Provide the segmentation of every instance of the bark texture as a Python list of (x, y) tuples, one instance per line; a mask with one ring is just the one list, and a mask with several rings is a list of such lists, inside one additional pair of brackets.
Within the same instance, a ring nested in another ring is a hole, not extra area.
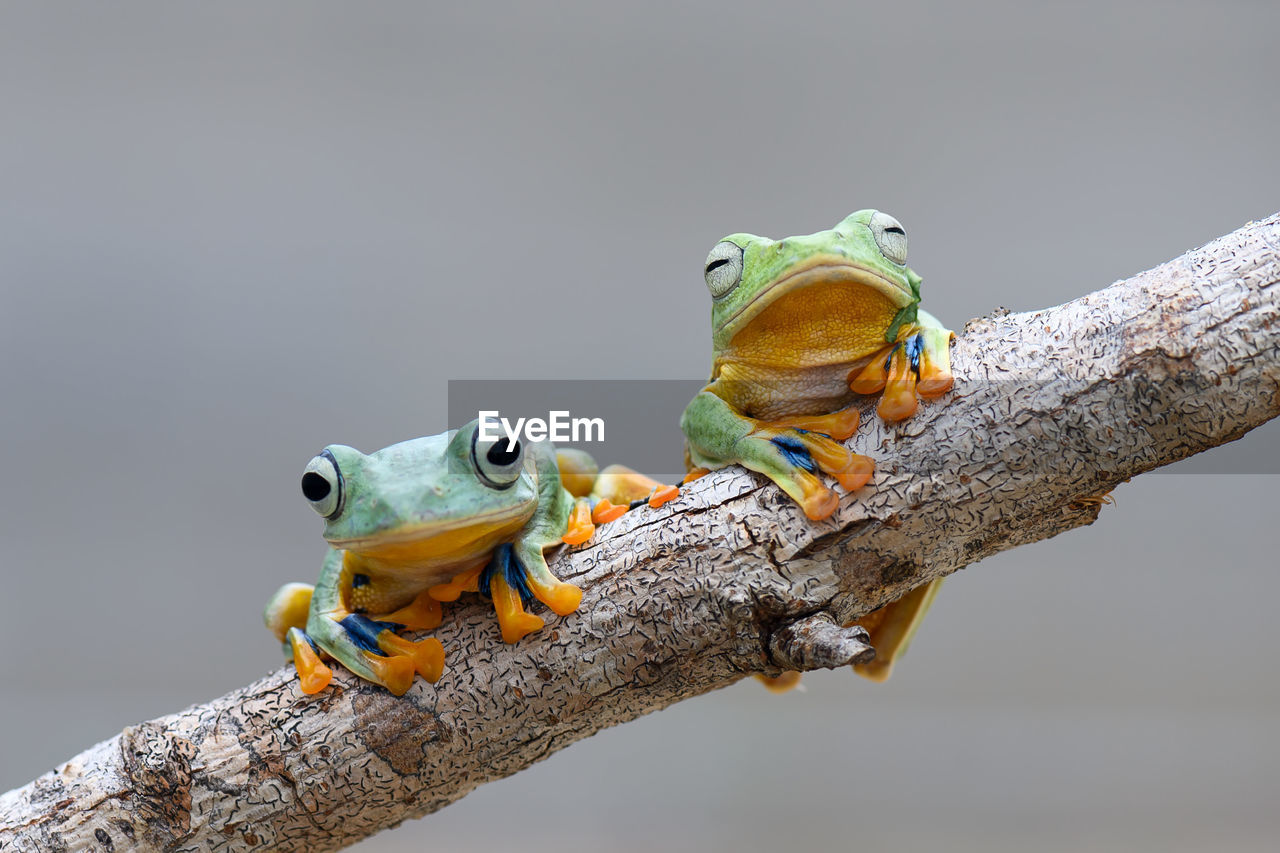
[(888, 427), (869, 415), (851, 445), (878, 460), (877, 476), (824, 523), (809, 523), (785, 495), (759, 477), (734, 468), (701, 479), (660, 510), (642, 509), (600, 529), (589, 544), (560, 553), (552, 568), (585, 588), (582, 608), (512, 647), (501, 644), (492, 612), (478, 602), (451, 609), (438, 633), (453, 665), (435, 686), (420, 681), (401, 699), (339, 671), (331, 688), (312, 698), (299, 693), (290, 666), (219, 699), (129, 729), (0, 799), (0, 850), (329, 851), (448, 804), (486, 781), (511, 774), (599, 730), (757, 673), (840, 665), (865, 657), (862, 634), (839, 627), (914, 587), (1005, 549), (1092, 522), (1103, 495), (1125, 479), (1236, 438), (1280, 413), (1280, 217), (1278, 213), (1147, 272), (1053, 309), (983, 318), (969, 323), (954, 346), (955, 390), (902, 425)]

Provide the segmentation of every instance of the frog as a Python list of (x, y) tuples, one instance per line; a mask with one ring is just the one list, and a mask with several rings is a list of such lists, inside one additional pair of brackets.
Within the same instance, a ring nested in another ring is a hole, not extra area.
[(408, 639), (400, 631), (431, 631), (443, 622), (442, 603), (457, 601), (464, 592), (479, 592), (491, 598), (503, 642), (514, 643), (545, 625), (543, 618), (525, 609), (539, 601), (560, 618), (578, 610), (582, 589), (553, 575), (544, 552), (562, 544), (579, 545), (589, 540), (596, 528), (641, 505), (660, 506), (679, 492), (619, 464), (600, 471), (585, 451), (489, 434), (476, 419), (457, 430), (401, 442), (366, 455), (348, 445), (328, 445), (306, 465), (300, 483), (305, 500), (323, 520), (323, 537), (329, 545), (317, 584), (286, 583), (268, 600), (263, 618), (295, 665), (301, 690), (310, 695), (326, 689), (333, 677), (329, 657), (358, 676), (403, 696), (419, 676), (434, 684), (444, 673), (445, 649), (437, 638)]
[[(829, 230), (776, 240), (745, 233), (732, 233), (716, 243), (706, 258), (704, 278), (712, 300), (712, 366), (709, 381), (685, 408), (680, 423), (686, 439), (686, 481), (735, 463), (762, 474), (778, 485), (814, 523), (831, 517), (839, 504), (838, 494), (821, 479), (826, 474), (848, 493), (867, 485), (874, 473), (874, 461), (843, 446), (859, 427), (859, 399), (878, 394), (877, 415), (888, 424), (903, 421), (916, 413), (920, 400), (937, 400), (953, 387), (949, 348), (955, 334), (920, 306), (921, 277), (907, 265), (907, 234), (899, 221), (887, 213), (867, 208), (850, 214)], [(887, 679), (937, 592), (936, 581), (868, 615), (860, 623), (869, 631), (877, 659), (854, 667), (859, 674), (877, 681)], [(772, 684), (784, 690), (799, 677), (787, 675)]]

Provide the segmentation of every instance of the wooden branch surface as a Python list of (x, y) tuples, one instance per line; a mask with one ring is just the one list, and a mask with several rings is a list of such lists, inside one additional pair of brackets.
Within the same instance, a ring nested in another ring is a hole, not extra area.
[(0, 796), (0, 851), (330, 851), (448, 804), (487, 781), (509, 775), (594, 732), (738, 680), (747, 674), (842, 664), (860, 651), (856, 637), (838, 627), (925, 582), (1000, 551), (1092, 522), (1102, 495), (1127, 478), (1234, 439), (1280, 413), (1280, 217), (1277, 213), (1147, 272), (1056, 308), (973, 320), (954, 344), (955, 391), (897, 427), (867, 416), (851, 446), (878, 459), (873, 484), (844, 499), (833, 519), (812, 524), (771, 484), (738, 468), (715, 473), (685, 488), (680, 499), (657, 510), (640, 510), (600, 529), (588, 545), (559, 554), (552, 568), (585, 588), (581, 609), (511, 647), (501, 643), (489, 607), (478, 602), (452, 609), (438, 632), (452, 665), (435, 686), (420, 681), (401, 699), (339, 671), (333, 687), (311, 698), (299, 693), (291, 665), (219, 699), (127, 729), (24, 787)]

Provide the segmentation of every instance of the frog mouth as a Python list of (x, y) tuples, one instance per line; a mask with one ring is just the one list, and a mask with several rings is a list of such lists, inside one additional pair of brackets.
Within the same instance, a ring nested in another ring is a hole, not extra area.
[(406, 524), (396, 531), (380, 533), (374, 536), (327, 540), (334, 548), (369, 556), (400, 561), (423, 561), (449, 557), (461, 558), (490, 550), (499, 542), (508, 541), (524, 526), (533, 513), (534, 506), (519, 505), (455, 519), (433, 520)]
[(837, 255), (820, 254), (799, 263), (727, 318), (719, 329), (731, 338), (784, 297), (793, 292), (817, 286), (842, 287), (865, 287), (881, 295), (896, 308), (909, 304), (914, 297), (909, 289), (875, 271)]

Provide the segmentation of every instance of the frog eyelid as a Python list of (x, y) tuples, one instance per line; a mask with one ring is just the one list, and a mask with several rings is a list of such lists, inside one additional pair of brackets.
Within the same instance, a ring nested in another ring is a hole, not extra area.
[(895, 218), (882, 212), (878, 211), (873, 214), (868, 222), (868, 227), (879, 250), (886, 259), (901, 266), (906, 265), (908, 242), (905, 230)]
[(705, 264), (704, 279), (713, 299), (719, 299), (729, 293), (741, 282), (744, 266), (744, 248), (729, 240), (722, 240), (714, 246), (708, 255)]

